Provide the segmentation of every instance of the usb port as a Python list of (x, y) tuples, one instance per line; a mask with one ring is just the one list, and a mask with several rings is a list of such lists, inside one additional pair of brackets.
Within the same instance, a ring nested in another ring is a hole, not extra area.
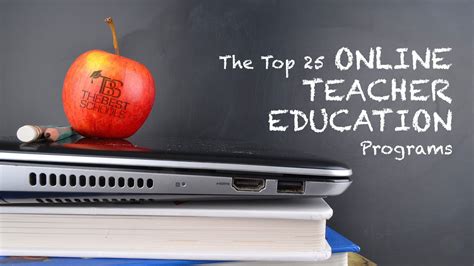
[(233, 178), (232, 181), (232, 187), (238, 191), (249, 191), (258, 192), (262, 190), (265, 186), (265, 181), (264, 179), (256, 178)]
[(277, 186), (277, 192), (280, 193), (286, 193), (299, 194), (303, 194), (305, 190), (304, 181), (293, 181), (279, 180)]

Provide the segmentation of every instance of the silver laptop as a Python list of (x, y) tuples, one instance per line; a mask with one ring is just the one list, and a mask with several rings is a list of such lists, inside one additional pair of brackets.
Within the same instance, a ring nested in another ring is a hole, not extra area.
[(44, 143), (22, 144), (11, 138), (2, 138), (0, 142), (0, 202), (4, 204), (39, 203), (59, 204), (64, 203), (122, 202), (143, 202), (163, 200), (220, 199), (226, 198), (236, 199), (307, 197), (321, 197), (342, 194), (351, 183), (352, 170), (341, 163), (313, 158), (312, 154), (298, 157), (293, 153), (288, 156), (275, 156), (275, 152), (268, 150), (259, 150), (253, 145), (249, 147), (211, 143), (175, 143), (168, 141), (141, 141), (146, 145), (139, 145), (123, 140), (70, 139), (61, 143)]

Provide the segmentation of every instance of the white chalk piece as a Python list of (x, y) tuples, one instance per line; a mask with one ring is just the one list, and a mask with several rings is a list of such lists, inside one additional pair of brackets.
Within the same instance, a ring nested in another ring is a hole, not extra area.
[(21, 127), (20, 127), (17, 132), (17, 137), (20, 141), (25, 142), (30, 142), (35, 141), (41, 138), (43, 138), (44, 131), (46, 130), (46, 127), (40, 126), (30, 125), (26, 125)]

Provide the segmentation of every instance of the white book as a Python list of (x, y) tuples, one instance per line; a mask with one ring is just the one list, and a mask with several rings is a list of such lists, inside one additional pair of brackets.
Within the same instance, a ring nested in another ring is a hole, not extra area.
[(287, 261), (320, 261), (328, 259), (331, 255), (331, 250), (325, 239), (326, 220), (332, 216), (332, 210), (323, 199), (282, 200), (189, 202), (178, 204), (170, 202), (130, 205), (72, 206), (49, 205), (35, 206), (12, 206), (4, 205), (0, 207), (0, 255), (17, 256), (97, 257), (206, 260)]

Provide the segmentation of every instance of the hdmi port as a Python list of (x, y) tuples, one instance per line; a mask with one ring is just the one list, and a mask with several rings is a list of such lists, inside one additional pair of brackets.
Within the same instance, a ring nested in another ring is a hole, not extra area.
[(262, 190), (265, 186), (265, 181), (264, 179), (254, 178), (233, 178), (232, 181), (232, 187), (238, 191), (249, 191), (258, 192)]

